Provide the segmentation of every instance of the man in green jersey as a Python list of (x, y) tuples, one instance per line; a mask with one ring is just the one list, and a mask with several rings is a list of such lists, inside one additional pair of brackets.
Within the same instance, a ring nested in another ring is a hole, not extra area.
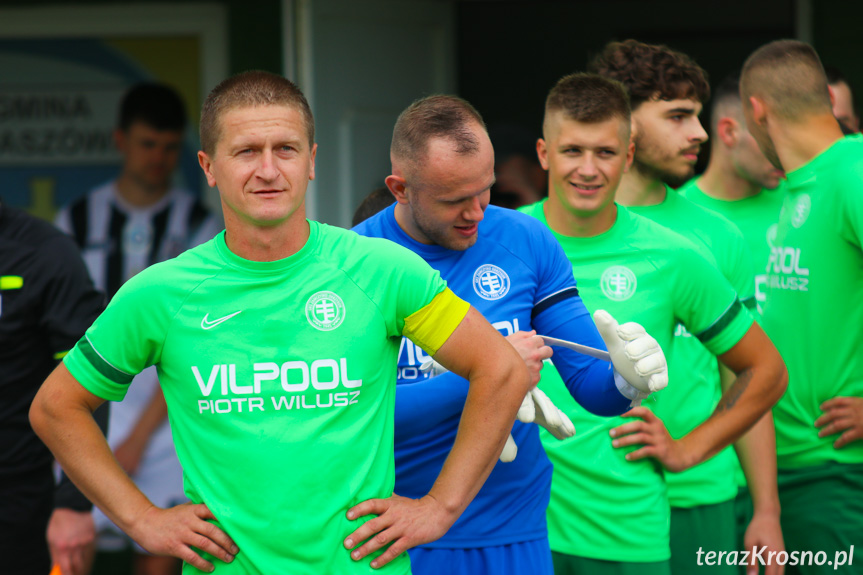
[[(227, 232), (179, 257), (143, 271), (122, 287), (107, 309), (44, 384), (30, 412), (33, 427), (88, 497), (148, 551), (183, 558), (186, 573), (219, 569), (219, 573), (366, 573), (386, 565), (389, 573), (409, 573), (408, 548), (440, 537), (466, 507), (496, 462), (530, 382), (526, 366), (512, 346), (474, 310), (448, 290), (438, 274), (415, 255), (395, 245), (305, 220), (304, 198), (308, 183), (315, 175), (314, 127), (311, 112), (301, 92), (285, 78), (263, 72), (248, 72), (225, 80), (211, 92), (202, 110), (200, 162), (209, 185), (219, 187)], [(459, 435), (437, 481), (427, 496), (414, 500), (393, 495), (393, 419), (396, 359), (402, 334), (409, 337), (440, 362), (471, 380)], [(190, 504), (168, 509), (155, 508), (125, 475), (92, 420), (91, 413), (103, 400), (121, 400), (133, 375), (153, 363), (158, 368)]]
[(814, 48), (802, 42), (788, 40), (767, 44), (748, 57), (741, 75), (741, 94), (747, 126), (771, 164), (787, 172), (786, 195), (767, 267), (768, 281), (763, 323), (789, 367), (789, 391), (774, 409), (783, 529), (790, 552), (828, 553), (833, 566), (811, 559), (803, 565), (787, 569), (789, 573), (822, 573), (836, 568), (855, 544), (860, 545), (863, 522), (863, 360), (860, 347), (863, 318), (863, 260), (863, 140), (859, 135), (844, 137), (832, 112), (826, 77)]
[[(750, 309), (755, 308), (753, 271), (747, 247), (741, 234), (729, 221), (682, 198), (670, 188), (691, 178), (700, 148), (708, 137), (697, 118), (710, 92), (705, 72), (686, 55), (662, 46), (629, 40), (609, 43), (590, 64), (590, 70), (623, 83), (629, 93), (633, 111), (635, 153), (632, 169), (623, 176), (617, 196), (618, 202), (693, 241), (706, 257), (711, 258), (739, 295), (741, 302)], [(700, 546), (709, 546), (718, 551), (736, 549), (735, 502), (737, 491), (735, 453), (730, 447), (703, 464), (681, 473), (667, 474), (671, 517), (672, 571), (679, 574), (687, 573)], [(655, 408), (673, 437), (683, 437), (710, 416), (723, 390), (727, 390), (733, 377), (699, 341), (681, 327), (674, 338), (673, 362), (688, 373), (690, 394), (684, 386), (668, 394)], [(746, 539), (746, 548), (765, 547), (778, 552), (783, 549), (774, 466), (769, 463), (773, 457), (774, 432), (770, 422), (764, 419), (734, 445), (751, 488), (755, 511)], [(726, 573), (736, 572), (735, 567), (725, 566)]]
[(739, 91), (739, 77), (735, 75), (726, 78), (715, 90), (712, 100), (711, 123), (713, 136), (709, 163), (704, 173), (683, 185), (677, 192), (692, 202), (723, 215), (739, 229), (747, 243), (752, 259), (755, 278), (755, 294), (757, 309), (760, 314), (765, 298), (764, 285), (766, 281), (765, 266), (769, 256), (770, 238), (774, 233), (784, 195), (768, 192), (778, 187), (785, 173), (774, 167), (763, 155), (745, 125)]
[[(739, 91), (739, 76), (735, 74), (724, 79), (715, 90), (712, 99), (711, 124), (713, 136), (709, 163), (703, 175), (691, 180), (678, 189), (678, 193), (694, 203), (723, 215), (737, 227), (743, 235), (752, 257), (755, 296), (758, 315), (762, 312), (766, 296), (765, 289), (766, 279), (765, 266), (769, 256), (771, 238), (774, 234), (784, 194), (770, 191), (779, 186), (784, 173), (772, 165), (761, 152), (745, 124)], [(747, 549), (745, 533), (753, 514), (752, 503), (743, 471), (736, 465), (738, 492), (735, 504), (738, 548)], [(764, 445), (762, 466), (770, 465), (776, 457), (768, 451), (770, 446)], [(773, 427), (772, 415), (768, 412), (762, 425)]]
[(860, 122), (852, 89), (847, 79), (841, 70), (833, 66), (826, 66), (825, 70), (832, 99), (832, 110), (834, 115), (837, 119), (844, 134), (860, 133)]
[[(644, 422), (605, 421), (591, 416), (565, 397), (561, 387), (554, 384), (555, 372), (544, 372), (541, 386), (560, 408), (565, 410), (580, 431), (577, 437), (563, 442), (543, 442), (555, 466), (548, 520), (556, 567), (560, 573), (669, 573), (669, 510), (661, 471), (647, 457), (656, 457), (671, 471), (681, 471), (710, 457), (735, 439), (776, 401), (785, 387), (785, 369), (775, 349), (738, 300), (733, 288), (690, 241), (614, 202), (614, 193), (633, 156), (628, 99), (621, 84), (595, 75), (579, 74), (563, 78), (548, 96), (543, 139), (538, 142), (538, 155), (550, 174), (549, 200), (522, 209), (549, 225), (571, 259), (583, 299), (589, 308), (611, 308), (625, 319), (647, 325), (661, 335), (656, 340), (669, 346), (679, 321), (739, 376), (709, 418), (683, 437), (673, 441), (654, 412), (643, 407), (628, 412)], [(689, 392), (688, 401), (697, 400), (686, 370), (669, 358), (669, 376)], [(708, 568), (711, 560), (689, 556), (689, 570)], [(655, 410), (665, 402), (664, 391), (651, 406)], [(717, 551), (704, 541), (704, 552)], [(632, 446), (644, 443), (648, 445), (635, 450)]]

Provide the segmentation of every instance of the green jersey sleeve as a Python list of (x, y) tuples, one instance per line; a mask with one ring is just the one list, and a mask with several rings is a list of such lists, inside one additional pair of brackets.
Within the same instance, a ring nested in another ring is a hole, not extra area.
[(681, 257), (684, 272), (681, 277), (684, 281), (674, 282), (678, 292), (675, 298), (675, 314), (688, 331), (697, 337), (708, 350), (715, 355), (721, 355), (733, 347), (742, 338), (753, 322), (752, 316), (739, 300), (734, 289), (719, 270), (693, 250), (682, 250)]
[(144, 369), (158, 362), (170, 319), (170, 310), (151, 304), (161, 296), (153, 279), (160, 276), (161, 266), (157, 265), (142, 272), (121, 287), (108, 306), (86, 332), (84, 336), (64, 359), (64, 364), (75, 379), (90, 392), (106, 400), (119, 401), (123, 399), (134, 376)]

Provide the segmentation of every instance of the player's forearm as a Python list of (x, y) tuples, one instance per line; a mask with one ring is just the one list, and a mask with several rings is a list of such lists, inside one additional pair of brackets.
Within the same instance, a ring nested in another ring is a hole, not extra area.
[(752, 428), (735, 443), (735, 448), (742, 468), (747, 481), (748, 488), (752, 498), (755, 512), (773, 514), (778, 518), (780, 510), (777, 481), (775, 431), (772, 413), (768, 411)]
[(765, 353), (757, 364), (745, 368), (738, 373), (736, 379), (722, 395), (716, 408), (710, 417), (681, 440), (686, 446), (689, 457), (689, 467), (696, 465), (712, 457), (727, 446), (736, 441), (762, 417), (780, 398), (787, 384), (787, 373), (781, 359), (774, 361), (771, 353)]
[(92, 410), (96, 407), (81, 401), (71, 401), (64, 389), (72, 384), (79, 385), (61, 364), (42, 386), (31, 407), (30, 420), (34, 431), (52, 452), (64, 471), (86, 497), (101, 509), (123, 530), (129, 532), (137, 518), (152, 505), (129, 478), (116, 461), (101, 430), (93, 418)]
[(495, 465), (514, 422), (516, 413), (530, 385), (528, 371), (520, 357), (513, 350), (498, 360), (488, 361), (484, 367), (469, 377), (470, 385), (455, 442), (438, 478), (428, 494), (436, 499), (457, 518), (475, 496)]

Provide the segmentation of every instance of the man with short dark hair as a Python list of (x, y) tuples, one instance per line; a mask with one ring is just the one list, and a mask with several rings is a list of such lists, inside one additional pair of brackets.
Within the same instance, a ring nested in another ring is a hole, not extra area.
[[(739, 229), (746, 241), (752, 258), (758, 322), (765, 302), (767, 276), (765, 271), (784, 193), (771, 191), (780, 185), (785, 173), (773, 166), (761, 152), (745, 124), (739, 90), (739, 76), (735, 74), (724, 79), (714, 91), (711, 115), (712, 140), (710, 160), (704, 174), (691, 180), (678, 189), (678, 193), (692, 202), (724, 216)], [(736, 505), (738, 546), (746, 550), (745, 533), (752, 518), (752, 503), (746, 483), (745, 475), (738, 465), (736, 474), (738, 487)], [(761, 424), (773, 428), (772, 416), (769, 412)], [(765, 447), (764, 458), (775, 458)]]
[[(599, 419), (567, 400), (552, 370), (544, 370), (540, 386), (580, 429), (579, 438), (557, 443), (543, 432), (543, 443), (555, 467), (548, 517), (556, 574), (669, 574), (669, 510), (664, 480), (711, 457), (737, 438), (777, 400), (785, 386), (785, 371), (778, 353), (739, 301), (732, 286), (694, 244), (668, 229), (615, 203), (616, 188), (632, 160), (634, 149), (630, 139), (630, 109), (626, 91), (620, 83), (594, 74), (575, 74), (562, 78), (549, 93), (538, 155), (550, 178), (548, 200), (521, 209), (546, 224), (560, 241), (578, 277), (587, 307), (609, 309), (623, 320), (640, 322), (663, 345), (671, 348), (678, 322), (682, 324), (740, 377), (723, 396), (713, 412), (683, 437), (673, 440), (656, 413), (668, 402), (675, 401), (686, 409), (699, 404), (702, 391), (694, 387), (687, 368), (669, 356), (669, 376), (672, 387), (656, 395), (654, 400), (623, 415), (642, 419), (628, 424), (625, 419)], [(697, 556), (687, 557), (690, 573), (697, 568)], [(659, 459), (670, 473), (663, 474), (650, 459)]]
[(857, 112), (857, 107), (850, 84), (844, 74), (837, 68), (833, 66), (826, 66), (825, 71), (832, 98), (832, 107), (833, 113), (845, 133), (857, 133), (860, 131), (859, 120), (859, 116)]
[[(385, 181), (398, 202), (355, 228), (362, 235), (386, 238), (410, 249), (438, 269), (457, 295), (472, 303), (514, 345), (536, 376), (549, 356), (565, 378), (565, 393), (598, 417), (616, 415), (665, 385), (665, 359), (655, 341), (634, 323), (620, 326), (604, 311), (596, 311), (596, 326), (581, 301), (570, 264), (552, 235), (537, 222), (517, 212), (489, 205), (491, 186), (495, 180), (493, 147), (480, 114), (467, 102), (454, 96), (438, 95), (417, 100), (401, 113), (394, 128), (391, 152), (393, 173)], [(514, 460), (498, 463), (474, 501), (443, 538), (410, 551), (415, 575), (531, 574), (551, 575), (553, 570), (545, 519), (552, 469), (544, 453), (534, 421), (548, 429), (560, 441), (576, 431), (540, 391), (532, 390), (512, 431)], [(399, 354), (396, 399), (396, 492), (412, 496), (425, 492), (439, 471), (458, 431), (467, 382), (451, 372), (430, 377), (420, 371), (426, 357), (406, 339)], [(612, 364), (558, 346), (552, 353), (538, 334), (611, 351)], [(626, 352), (620, 353), (621, 334), (626, 334)]]
[(767, 268), (767, 297), (762, 322), (788, 364), (790, 383), (787, 393), (774, 409), (783, 529), (789, 550), (825, 551), (837, 563), (831, 566), (803, 565), (788, 569), (787, 573), (823, 573), (838, 568), (842, 552), (847, 560), (851, 546), (858, 544), (863, 525), (863, 387), (860, 345), (863, 322), (863, 254), (860, 249), (863, 232), (863, 143), (860, 136), (844, 136), (832, 111), (826, 76), (814, 48), (796, 40), (781, 40), (760, 47), (745, 62), (741, 77), (741, 95), (747, 127), (772, 165), (786, 171), (785, 198)]
[(381, 186), (373, 190), (367, 195), (356, 209), (352, 218), (352, 226), (356, 226), (377, 213), (394, 203), (395, 199), (386, 186)]
[[(670, 188), (691, 179), (700, 149), (708, 137), (697, 117), (710, 94), (706, 73), (687, 55), (663, 46), (628, 40), (609, 43), (590, 64), (591, 70), (621, 82), (628, 90), (632, 105), (635, 151), (632, 169), (623, 176), (616, 201), (693, 241), (708, 259), (712, 259), (737, 292), (742, 305), (755, 309), (754, 280), (751, 258), (741, 233), (726, 219), (689, 202)], [(699, 547), (731, 552), (737, 548), (734, 503), (737, 493), (734, 454), (730, 447), (694, 467), (667, 476), (671, 514), (672, 573), (688, 574)], [(673, 437), (684, 438), (712, 415), (721, 395), (728, 395), (734, 375), (721, 367), (714, 356), (688, 331), (681, 328), (674, 339), (671, 367), (687, 371), (691, 387), (666, 394), (655, 410)], [(753, 492), (755, 511), (747, 539), (747, 548), (764, 545), (775, 552), (783, 549), (772, 459), (773, 429), (766, 420), (742, 437), (735, 445)], [(736, 437), (747, 429), (738, 426)], [(730, 573), (736, 571), (732, 566), (723, 566)], [(770, 405), (761, 402), (762, 413)]]
[[(202, 110), (200, 164), (210, 186), (219, 188), (227, 231), (174, 259), (152, 266), (127, 282), (86, 334), (44, 384), (31, 408), (31, 424), (83, 491), (119, 526), (150, 552), (181, 557), (192, 568), (222, 573), (366, 573), (377, 567), (394, 574), (411, 571), (405, 549), (439, 538), (463, 511), (493, 467), (530, 382), (527, 369), (515, 350), (470, 306), (451, 292), (435, 271), (405, 249), (305, 219), (305, 192), (315, 173), (314, 125), (307, 101), (293, 82), (266, 72), (246, 72), (223, 81), (209, 95)], [(394, 365), (403, 333), (445, 365), (471, 380), (458, 437), (436, 483), (418, 500), (393, 495), (393, 439)], [(134, 374), (153, 363), (158, 367), (190, 504), (164, 509), (154, 506), (126, 476), (95, 431), (90, 412), (105, 400), (121, 400)]]
[[(150, 265), (175, 257), (184, 251), (210, 239), (222, 229), (221, 224), (194, 194), (173, 184), (187, 125), (185, 108), (179, 94), (166, 84), (142, 83), (132, 86), (123, 96), (114, 138), (122, 157), (122, 169), (117, 178), (98, 187), (62, 210), (56, 218), (56, 225), (76, 240), (95, 284), (111, 298), (126, 281)], [(155, 366), (138, 375), (131, 392), (111, 410), (108, 439), (117, 459), (143, 492), (157, 505), (167, 507), (184, 502), (182, 472), (173, 443), (164, 398), (159, 387)], [(98, 548), (104, 551), (116, 551), (131, 545), (138, 575), (171, 575), (180, 567), (176, 558), (152, 556), (125, 535), (97, 508), (94, 512), (95, 529), (99, 532)]]
[(777, 188), (784, 177), (782, 170), (775, 168), (761, 152), (745, 124), (739, 92), (739, 77), (733, 74), (719, 84), (713, 96), (711, 116), (712, 138), (710, 161), (704, 173), (683, 185), (678, 192), (691, 202), (723, 215), (740, 230), (748, 245), (754, 267), (756, 305), (760, 314), (765, 299), (764, 286), (766, 279), (764, 269), (769, 253), (771, 229), (773, 234), (784, 195), (780, 193), (769, 193)]

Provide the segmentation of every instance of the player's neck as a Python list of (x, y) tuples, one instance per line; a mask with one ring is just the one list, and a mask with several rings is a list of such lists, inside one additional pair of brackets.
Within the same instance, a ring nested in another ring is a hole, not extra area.
[(832, 115), (828, 114), (808, 115), (796, 122), (774, 122), (772, 126), (768, 126), (768, 132), (773, 142), (778, 156), (786, 173), (790, 173), (806, 164), (844, 137), (838, 123)]
[(640, 168), (634, 162), (629, 171), (625, 173), (621, 181), (616, 194), (616, 201), (622, 206), (648, 206), (661, 204), (665, 200), (667, 191), (665, 183), (656, 177), (654, 172)]
[(162, 186), (148, 186), (139, 181), (129, 174), (125, 172), (120, 175), (114, 184), (119, 195), (124, 201), (133, 206), (141, 208), (145, 208), (153, 205), (159, 202), (168, 192), (171, 186), (167, 183)]
[(225, 215), (225, 224), (226, 232), (225, 239), (228, 249), (236, 255), (247, 260), (261, 262), (275, 261), (287, 258), (297, 253), (304, 247), (310, 236), (310, 226), (306, 219), (304, 206), (299, 207), (287, 220), (277, 225), (269, 226), (262, 226), (243, 220), (223, 204), (223, 211)]
[(557, 199), (550, 195), (549, 199), (543, 206), (543, 211), (549, 227), (558, 234), (563, 236), (581, 238), (593, 237), (606, 232), (614, 225), (617, 215), (617, 207), (613, 202), (604, 208), (600, 213), (582, 217), (568, 210), (559, 204)]
[(703, 175), (697, 181), (698, 187), (707, 195), (715, 199), (730, 201), (740, 200), (758, 195), (761, 191), (761, 187), (739, 176), (727, 159), (714, 155)]

